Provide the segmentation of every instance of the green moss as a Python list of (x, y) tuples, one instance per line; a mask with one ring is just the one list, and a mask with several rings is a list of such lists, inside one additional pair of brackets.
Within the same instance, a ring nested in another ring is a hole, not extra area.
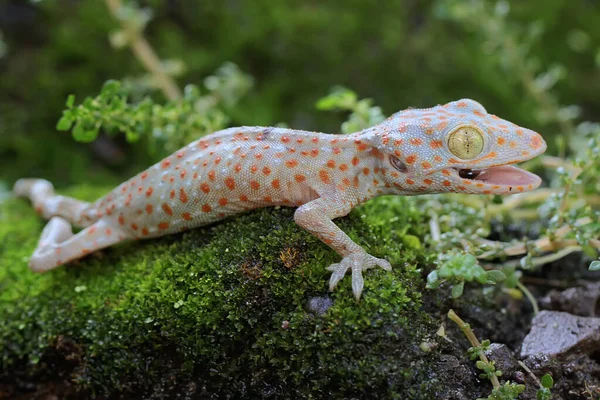
[[(120, 245), (46, 274), (32, 274), (26, 265), (44, 223), (23, 200), (9, 199), (0, 206), (0, 382), (17, 377), (35, 383), (66, 377), (80, 390), (100, 395), (134, 391), (138, 394), (180, 392), (256, 397), (305, 395), (320, 396), (358, 395), (366, 389), (383, 397), (434, 390), (424, 378), (428, 357), (417, 346), (436, 330), (432, 320), (420, 310), (423, 278), (419, 269), (425, 260), (417, 238), (422, 237), (420, 212), (406, 198), (392, 197), (375, 199), (339, 221), (339, 225), (372, 254), (389, 259), (396, 268), (390, 273), (380, 269), (367, 271), (364, 295), (360, 303), (354, 302), (348, 276), (334, 293), (327, 292), (328, 273), (324, 267), (340, 259), (335, 253), (293, 223), (293, 208), (256, 210), (204, 228), (158, 239)], [(82, 186), (67, 192), (77, 197), (92, 199), (105, 191)], [(311, 298), (330, 298), (331, 306), (323, 313), (306, 306)], [(11, 390), (25, 390), (15, 384)], [(416, 361), (425, 367), (414, 368)]]

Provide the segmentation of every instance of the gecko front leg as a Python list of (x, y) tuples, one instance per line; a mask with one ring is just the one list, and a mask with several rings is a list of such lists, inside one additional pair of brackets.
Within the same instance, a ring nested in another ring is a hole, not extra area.
[(338, 227), (333, 223), (332, 219), (347, 215), (352, 208), (352, 204), (346, 199), (334, 196), (330, 197), (322, 197), (311, 201), (298, 208), (293, 216), (296, 223), (320, 239), (343, 257), (340, 263), (333, 264), (326, 269), (332, 271), (329, 284), (332, 291), (348, 271), (352, 270), (352, 288), (355, 298), (359, 301), (364, 285), (362, 271), (378, 265), (386, 270), (391, 270), (391, 266), (388, 261), (374, 257), (369, 254), (351, 239)]

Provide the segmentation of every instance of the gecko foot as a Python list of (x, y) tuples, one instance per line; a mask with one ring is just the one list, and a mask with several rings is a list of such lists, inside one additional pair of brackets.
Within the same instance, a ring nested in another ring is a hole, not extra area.
[(388, 271), (392, 269), (391, 264), (386, 260), (377, 258), (368, 254), (368, 253), (361, 252), (345, 256), (340, 263), (330, 265), (327, 269), (333, 272), (329, 280), (330, 290), (334, 289), (344, 276), (348, 270), (352, 270), (352, 289), (357, 302), (360, 298), (364, 286), (364, 282), (361, 271), (378, 266)]

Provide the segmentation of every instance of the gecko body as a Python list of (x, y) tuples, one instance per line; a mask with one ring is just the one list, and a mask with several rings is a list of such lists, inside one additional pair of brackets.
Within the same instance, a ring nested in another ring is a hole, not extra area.
[[(44, 229), (29, 265), (34, 271), (46, 271), (95, 251), (125, 240), (157, 237), (212, 223), (231, 215), (255, 208), (279, 205), (298, 207), (293, 217), (299, 225), (316, 236), (339, 254), (343, 260), (331, 266), (330, 289), (334, 288), (348, 271), (352, 271), (352, 290), (359, 299), (363, 286), (362, 270), (377, 266), (390, 270), (388, 261), (370, 256), (331, 221), (345, 215), (358, 204), (381, 195), (412, 195), (449, 192), (472, 194), (510, 194), (531, 190), (539, 186), (541, 178), (511, 165), (534, 157), (546, 151), (546, 144), (539, 134), (490, 114), (476, 101), (464, 99), (427, 109), (410, 109), (398, 112), (379, 125), (352, 134), (338, 135), (269, 127), (242, 127), (225, 129), (195, 141), (127, 181), (96, 202), (88, 203), (55, 194), (51, 183), (40, 179), (21, 179), (15, 184), (14, 193), (31, 199), (37, 211), (50, 221)], [(70, 224), (86, 228), (73, 236)]]

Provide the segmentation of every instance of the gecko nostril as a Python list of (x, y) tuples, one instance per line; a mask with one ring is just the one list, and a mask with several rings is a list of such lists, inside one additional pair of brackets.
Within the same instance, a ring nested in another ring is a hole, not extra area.
[(408, 169), (406, 165), (398, 158), (394, 156), (390, 156), (390, 162), (395, 169), (402, 173), (407, 173), (408, 171)]

